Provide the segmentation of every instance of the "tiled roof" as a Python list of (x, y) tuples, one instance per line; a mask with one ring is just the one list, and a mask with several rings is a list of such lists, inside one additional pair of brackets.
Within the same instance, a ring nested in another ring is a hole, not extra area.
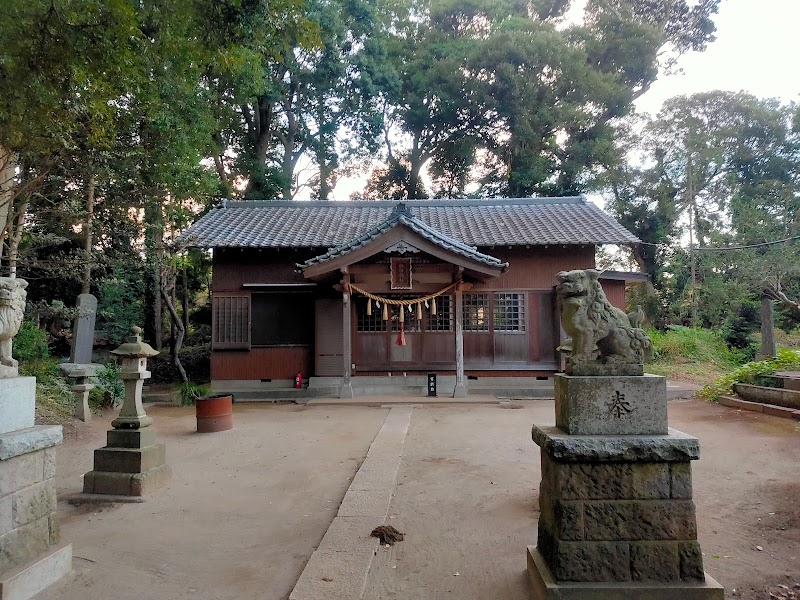
[(384, 233), (400, 225), (404, 225), (419, 235), (437, 245), (470, 259), (492, 267), (505, 268), (509, 264), (494, 257), (478, 252), (476, 248), (469, 246), (442, 234), (427, 225), (412, 214), (405, 203), (397, 205), (387, 219), (362, 235), (346, 243), (331, 249), (326, 253), (309, 260), (299, 266), (305, 267), (329, 261), (366, 245)]
[[(640, 241), (612, 218), (583, 197), (560, 198), (495, 199), (475, 200), (410, 200), (405, 203), (417, 219), (442, 235), (470, 246), (570, 244), (630, 244)], [(202, 217), (180, 236), (178, 244), (205, 248), (225, 247), (283, 248), (296, 247), (336, 247), (349, 242), (375, 228), (388, 218), (398, 203), (391, 201), (310, 202), (296, 201), (227, 201)]]

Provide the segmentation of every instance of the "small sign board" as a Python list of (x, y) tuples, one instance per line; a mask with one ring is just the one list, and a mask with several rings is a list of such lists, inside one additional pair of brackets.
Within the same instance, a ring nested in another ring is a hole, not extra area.
[(427, 393), (428, 397), (437, 397), (437, 375), (434, 373), (429, 373), (427, 376)]
[(407, 258), (391, 257), (391, 289), (412, 289), (412, 280), (411, 259)]

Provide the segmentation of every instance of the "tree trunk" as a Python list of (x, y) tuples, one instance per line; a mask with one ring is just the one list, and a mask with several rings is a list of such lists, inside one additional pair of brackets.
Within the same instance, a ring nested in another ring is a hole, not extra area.
[(16, 209), (11, 217), (11, 223), (8, 228), (8, 261), (9, 277), (16, 278), (18, 254), (22, 236), (26, 214), (29, 203), (29, 197), (26, 193), (22, 202)]
[(145, 206), (145, 216), (146, 230), (145, 234), (146, 262), (146, 301), (145, 338), (151, 340), (155, 349), (161, 350), (163, 345), (163, 312), (162, 295), (160, 291), (164, 249), (163, 244), (163, 215), (161, 201), (153, 191), (153, 197), (149, 198)]
[(420, 199), (424, 197), (423, 191), (424, 189), (421, 178), (421, 170), (425, 163), (426, 159), (421, 156), (416, 156), (412, 154), (410, 161), (409, 180), (408, 199)]
[(189, 327), (189, 294), (187, 270), (184, 262), (182, 269), (182, 315), (184, 328), (188, 333)]
[(325, 159), (324, 153), (319, 153), (321, 154), (318, 159), (319, 167), (319, 179), (320, 179), (318, 195), (318, 199), (326, 201), (330, 199), (329, 197), (331, 192), (330, 177), (330, 168)]
[[(176, 325), (174, 317), (170, 322), (170, 349), (173, 361), (177, 355), (176, 350)], [(173, 307), (176, 305), (177, 272), (172, 274), (170, 287), (171, 291), (171, 296), (170, 301)]]
[(0, 242), (5, 238), (7, 223), (10, 207), (13, 202), (16, 171), (17, 166), (14, 155), (2, 146), (0, 146)]
[(763, 294), (761, 301), (761, 333), (762, 337), (760, 353), (760, 358), (767, 358), (775, 356), (777, 352), (774, 331), (774, 315), (772, 298), (767, 294)]
[(93, 173), (89, 179), (87, 186), (87, 210), (84, 235), (85, 262), (81, 293), (86, 294), (90, 293), (92, 264), (91, 260), (92, 252), (92, 233), (95, 193), (96, 179)]
[(166, 281), (162, 281), (160, 287), (160, 294), (164, 301), (173, 323), (177, 330), (177, 334), (173, 349), (173, 361), (181, 377), (182, 383), (188, 383), (188, 377), (184, 368), (180, 360), (179, 354), (181, 349), (185, 333), (184, 327), (176, 311), (166, 287)]

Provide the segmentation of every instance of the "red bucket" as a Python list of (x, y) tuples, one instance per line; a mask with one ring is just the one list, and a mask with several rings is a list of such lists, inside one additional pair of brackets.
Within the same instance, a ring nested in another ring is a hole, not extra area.
[(196, 401), (197, 432), (202, 433), (223, 431), (228, 430), (233, 428), (233, 418), (232, 409), (233, 397), (228, 394), (223, 394), (199, 398)]

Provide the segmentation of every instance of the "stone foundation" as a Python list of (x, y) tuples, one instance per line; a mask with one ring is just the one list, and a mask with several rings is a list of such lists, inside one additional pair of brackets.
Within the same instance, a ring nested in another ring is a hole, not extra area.
[(56, 465), (54, 446), (62, 441), (61, 426), (35, 426), (0, 435), (0, 600), (29, 598), (28, 592), (35, 588), (34, 594), (61, 577), (71, 569), (71, 546), (62, 545), (56, 552), (55, 547), (60, 540), (55, 481)]
[(698, 543), (695, 510), (691, 497), (691, 467), (689, 462), (638, 463), (624, 462), (601, 463), (579, 462), (558, 462), (543, 451), (538, 536), (538, 549), (556, 580), (576, 582), (599, 581), (702, 581), (704, 577), (702, 557)]
[(166, 484), (171, 477), (171, 469), (166, 463), (166, 445), (155, 441), (155, 432), (151, 425), (140, 429), (116, 429), (107, 431), (107, 447), (96, 449), (94, 456), (94, 470), (84, 475), (83, 493), (69, 500), (74, 503), (83, 503), (89, 501), (98, 501), (133, 502), (142, 501), (146, 495)]
[(692, 493), (691, 461), (700, 457), (698, 439), (668, 428), (665, 379), (653, 376), (581, 377), (556, 375), (556, 427), (532, 427), (532, 438), (541, 449), (542, 473), (537, 547), (528, 547), (528, 569), (536, 600), (654, 599), (723, 600), (724, 590), (704, 573), (702, 553), (697, 540), (697, 525)]

